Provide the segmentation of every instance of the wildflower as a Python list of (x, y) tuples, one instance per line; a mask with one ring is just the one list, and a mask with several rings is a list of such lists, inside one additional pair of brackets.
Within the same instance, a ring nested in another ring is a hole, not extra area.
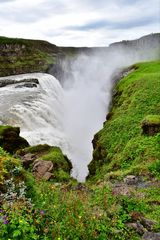
[(4, 219), (3, 224), (5, 224), (5, 225), (9, 223), (6, 219), (5, 221)]
[(43, 215), (44, 215), (44, 211), (42, 210), (40, 210), (40, 214)]

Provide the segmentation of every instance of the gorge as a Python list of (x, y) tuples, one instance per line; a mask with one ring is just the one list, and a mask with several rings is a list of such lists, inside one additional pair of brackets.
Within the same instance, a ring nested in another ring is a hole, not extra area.
[(160, 183), (160, 53), (160, 33), (148, 35), (133, 41), (122, 41), (103, 48), (86, 48), (58, 47), (44, 41), (5, 38), (0, 36), (0, 239), (31, 240), (49, 240), (53, 239), (80, 240), (126, 240), (130, 239), (139, 240), (160, 240), (160, 197), (159, 193)]
[[(72, 162), (73, 167), (72, 176), (81, 182), (84, 182), (88, 172), (87, 166), (92, 159), (92, 140), (95, 133), (99, 131), (102, 127), (106, 117), (111, 99), (115, 76), (119, 75), (123, 68), (126, 68), (132, 64), (137, 62), (151, 60), (157, 58), (157, 37), (155, 46), (152, 48), (150, 39), (147, 37), (141, 41), (146, 41), (145, 50), (140, 41), (135, 42), (128, 42), (113, 45), (108, 49), (98, 49), (83, 51), (68, 58), (64, 57), (61, 61), (61, 69), (63, 69), (63, 76), (60, 81), (50, 74), (42, 73), (29, 73), (5, 77), (0, 78), (1, 83), (7, 80), (10, 81), (14, 80), (14, 84), (8, 85), (0, 88), (0, 118), (1, 124), (7, 124), (15, 126), (20, 126), (21, 130), (21, 136), (25, 138), (32, 145), (42, 144), (46, 143), (55, 146), (59, 146)], [(32, 79), (36, 79), (39, 84), (31, 85), (22, 85), (23, 80), (27, 83), (27, 79), (33, 84), (35, 83)], [(55, 74), (50, 68), (49, 73)], [(152, 40), (154, 36), (150, 35)]]

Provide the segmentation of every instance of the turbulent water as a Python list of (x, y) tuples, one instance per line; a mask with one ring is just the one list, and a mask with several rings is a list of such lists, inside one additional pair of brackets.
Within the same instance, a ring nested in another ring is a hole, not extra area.
[(71, 69), (72, 77), (64, 79), (62, 86), (56, 78), (48, 74), (36, 73), (38, 74), (25, 74), (17, 76), (12, 76), (0, 79), (13, 79), (18, 82), (22, 79), (38, 78), (39, 82), (38, 87), (30, 88), (25, 87), (19, 88), (15, 88), (15, 84), (0, 88), (0, 124), (9, 124), (21, 127), (21, 135), (28, 140), (31, 145), (46, 143), (52, 145), (60, 146), (63, 151), (72, 162), (73, 167), (72, 176), (80, 181), (84, 181), (88, 173), (87, 165), (88, 165), (92, 158), (92, 140), (95, 133), (100, 129), (101, 129), (107, 113), (112, 85), (112, 74), (118, 67), (127, 65), (134, 62), (140, 58), (132, 59), (116, 55), (111, 58), (105, 59), (100, 56), (92, 56), (92, 57), (81, 55), (73, 62)]

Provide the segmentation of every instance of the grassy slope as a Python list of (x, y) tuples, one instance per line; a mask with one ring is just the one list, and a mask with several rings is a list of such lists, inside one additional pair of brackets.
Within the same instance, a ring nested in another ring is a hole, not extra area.
[[(94, 173), (98, 166), (105, 163), (99, 174), (97, 172), (96, 178), (101, 178), (102, 175), (105, 178), (121, 178), (127, 174), (138, 174), (148, 175), (149, 173), (148, 167), (160, 160), (160, 135), (158, 134), (152, 137), (143, 135), (141, 125), (142, 121), (149, 115), (160, 115), (160, 61), (155, 62), (141, 63), (135, 65), (136, 70), (120, 81), (116, 86), (116, 93), (113, 102), (113, 106), (110, 113), (111, 118), (104, 124), (104, 128), (95, 136), (95, 141), (94, 158), (90, 165), (91, 173)], [(149, 117), (153, 119), (153, 116)]]
[(58, 47), (54, 45), (44, 41), (34, 40), (19, 39), (13, 38), (0, 37), (0, 50), (1, 48), (0, 55), (0, 76), (5, 76), (15, 74), (31, 72), (46, 72), (47, 70), (50, 65), (55, 63), (56, 62), (56, 58), (59, 52), (59, 51)]
[[(1, 220), (0, 231), (0, 236), (2, 240), (13, 239), (22, 239), (27, 240), (38, 239), (49, 240), (53, 239), (60, 240), (66, 239), (71, 240), (90, 240), (94, 239), (105, 240), (126, 240), (130, 239), (135, 240), (141, 239), (141, 236), (126, 226), (125, 222), (133, 222), (133, 216), (137, 217), (139, 221), (141, 215), (158, 222), (160, 213), (160, 197), (157, 182), (154, 176), (158, 178), (157, 165), (148, 170), (148, 166), (159, 160), (159, 134), (152, 137), (142, 136), (141, 122), (146, 115), (159, 115), (160, 100), (159, 97), (160, 88), (159, 69), (159, 62), (151, 63), (137, 64), (138, 69), (120, 81), (116, 86), (117, 92), (113, 103), (111, 119), (105, 124), (103, 129), (97, 135), (97, 146), (103, 145), (103, 149), (101, 148), (95, 149), (95, 156), (104, 157), (93, 162), (98, 166), (100, 160), (106, 160), (100, 170), (96, 173), (95, 177), (91, 179), (84, 185), (79, 185), (75, 182), (71, 181), (67, 183), (55, 184), (51, 182), (40, 182), (36, 183), (31, 176), (26, 176), (26, 198), (22, 200), (15, 200), (11, 208), (4, 204), (0, 213)], [(152, 186), (145, 188), (131, 188), (129, 195), (124, 196), (120, 194), (114, 195), (114, 181), (120, 183), (120, 179), (128, 173), (144, 174), (144, 182), (148, 178), (153, 183)], [(151, 231), (156, 231), (160, 230), (160, 225), (156, 224)], [(3, 215), (7, 216), (9, 223), (4, 225)], [(33, 205), (28, 202), (28, 198), (31, 198)], [(111, 174), (115, 181), (110, 180)], [(96, 151), (101, 149), (100, 154)]]

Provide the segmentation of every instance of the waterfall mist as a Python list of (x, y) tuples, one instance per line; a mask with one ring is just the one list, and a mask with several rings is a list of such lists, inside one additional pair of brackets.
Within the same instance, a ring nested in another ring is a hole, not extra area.
[(7, 86), (0, 89), (0, 113), (1, 115), (0, 122), (4, 124), (9, 124), (21, 126), (21, 135), (27, 139), (31, 145), (45, 143), (60, 146), (71, 161), (73, 166), (72, 176), (82, 182), (84, 181), (88, 173), (87, 166), (92, 159), (92, 140), (95, 133), (101, 129), (105, 120), (111, 98), (111, 90), (113, 86), (113, 82), (112, 78), (117, 69), (139, 61), (151, 59), (154, 58), (147, 53), (142, 55), (142, 52), (126, 51), (119, 49), (107, 51), (95, 49), (92, 53), (86, 54), (81, 54), (72, 60), (63, 62), (63, 67), (69, 68), (70, 74), (63, 78), (61, 84), (52, 76), (48, 74), (29, 74), (7, 77), (7, 79), (15, 79), (19, 82), (19, 79), (35, 77), (39, 80), (39, 86), (33, 89), (19, 88), (12, 86)]

